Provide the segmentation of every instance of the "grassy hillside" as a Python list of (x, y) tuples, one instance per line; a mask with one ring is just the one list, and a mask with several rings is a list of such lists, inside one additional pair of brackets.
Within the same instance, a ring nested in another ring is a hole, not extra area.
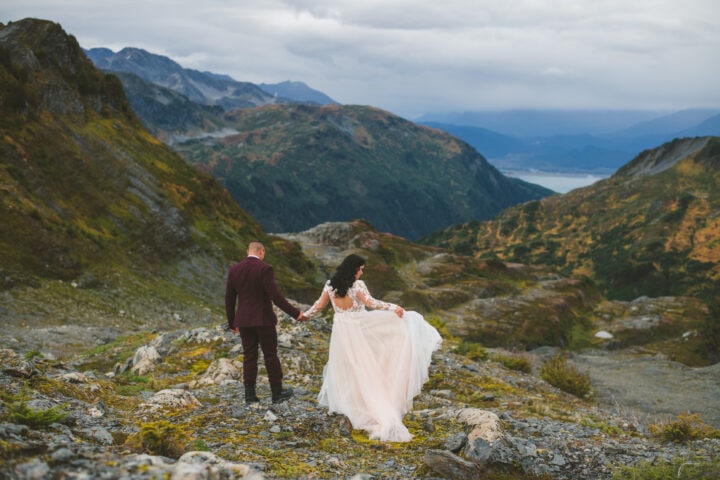
[[(296, 245), (267, 235), (259, 224), (234, 201), (224, 188), (211, 176), (196, 170), (142, 127), (128, 104), (118, 78), (97, 71), (74, 40), (55, 23), (38, 20), (22, 20), (0, 28), (0, 271), (0, 288), (10, 291), (0, 312), (8, 323), (23, 318), (42, 324), (97, 322), (97, 316), (114, 316), (129, 309), (120, 302), (151, 302), (158, 308), (136, 309), (146, 321), (164, 321), (162, 303), (179, 306), (221, 305), (226, 269), (232, 262), (244, 256), (247, 242), (258, 237), (269, 245), (268, 260), (275, 262), (278, 279), (288, 292), (299, 297), (315, 291), (316, 271)], [(85, 313), (75, 310), (76, 303), (88, 307)], [(69, 284), (80, 288), (67, 290)]]
[(234, 110), (226, 118), (238, 134), (219, 138), (196, 139), (174, 146), (188, 161), (221, 180), (235, 199), (270, 232), (300, 231), (326, 221), (346, 221), (358, 218), (366, 219), (379, 229), (414, 239), (451, 224), (472, 219), (487, 219), (507, 206), (542, 197), (551, 193), (547, 189), (503, 176), (470, 146), (440, 131), (417, 125), (378, 109), (359, 106), (320, 106), (275, 105), (251, 109)]
[[(632, 299), (641, 295), (705, 295), (714, 292), (720, 276), (720, 201), (720, 171), (717, 167), (720, 156), (720, 139), (715, 137), (705, 141), (685, 140), (700, 146), (681, 159), (676, 159), (664, 169), (654, 172), (651, 165), (646, 168), (637, 167), (642, 163), (663, 164), (662, 160), (648, 153), (643, 154), (611, 178), (561, 196), (555, 196), (509, 209), (491, 221), (454, 226), (428, 238), (428, 243), (446, 246), (485, 257), (496, 257), (510, 261), (552, 265), (566, 273), (584, 274), (596, 279), (610, 297), (622, 299)], [(673, 151), (673, 145), (667, 145), (657, 151)]]
[(708, 320), (700, 329), (708, 358), (718, 358), (720, 343), (720, 320), (715, 312), (720, 294), (720, 157), (720, 139), (716, 137), (678, 140), (641, 154), (613, 176), (591, 186), (508, 209), (491, 221), (458, 224), (428, 237), (425, 242), (484, 258), (497, 258), (505, 261), (547, 265), (564, 274), (583, 275), (594, 280), (607, 297), (618, 300), (631, 300), (638, 297), (687, 296), (705, 301), (709, 309), (701, 315)]

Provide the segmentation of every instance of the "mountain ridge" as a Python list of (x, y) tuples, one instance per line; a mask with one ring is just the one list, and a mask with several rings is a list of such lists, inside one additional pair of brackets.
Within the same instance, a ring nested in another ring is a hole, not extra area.
[(720, 225), (715, 214), (720, 207), (720, 201), (715, 193), (720, 177), (718, 167), (718, 137), (679, 139), (643, 152), (612, 176), (593, 185), (506, 210), (493, 220), (482, 225), (454, 226), (428, 239), (428, 243), (454, 248), (480, 255), (495, 255), (508, 260), (555, 265), (567, 272), (585, 273), (598, 280), (613, 298), (633, 298), (642, 295), (702, 294), (711, 299), (717, 287), (714, 280), (720, 272), (720, 251), (712, 239)]
[[(720, 135), (720, 124), (716, 109), (689, 109), (653, 117), (649, 112), (607, 112), (609, 124), (604, 128), (593, 127), (593, 114), (602, 120), (603, 112), (566, 112), (526, 111), (506, 112), (510, 123), (502, 128), (503, 112), (487, 112), (488, 120), (462, 124), (448, 123), (453, 119), (449, 118), (445, 122), (425, 120), (420, 123), (440, 128), (468, 142), (500, 169), (506, 171), (529, 171), (538, 170), (544, 172), (610, 174), (630, 161), (642, 151), (670, 141), (674, 138), (714, 135)], [(540, 124), (551, 124), (548, 131), (529, 131), (533, 125), (523, 127), (523, 123), (533, 118)], [(579, 116), (577, 124), (562, 130), (552, 124), (552, 115), (560, 116), (561, 126)], [(621, 115), (636, 115), (640, 120), (643, 114), (649, 117), (635, 123), (628, 121), (623, 125)], [(486, 128), (495, 124), (499, 127), (500, 131)], [(512, 131), (512, 125), (520, 125), (516, 131)], [(620, 119), (613, 120), (614, 115)]]
[(221, 138), (196, 139), (177, 144), (173, 147), (191, 163), (221, 179), (236, 200), (260, 221), (268, 231), (281, 232), (300, 231), (326, 221), (344, 221), (363, 218), (381, 230), (412, 238), (416, 238), (455, 221), (487, 218), (508, 205), (541, 197), (551, 193), (545, 188), (505, 177), (467, 144), (441, 131), (419, 126), (382, 110), (370, 107), (339, 105), (314, 106), (306, 105), (274, 105), (252, 109), (237, 109), (226, 115), (231, 127), (239, 133)]
[(579, 135), (610, 136), (635, 132), (635, 136), (645, 136), (651, 134), (673, 134), (699, 124), (704, 120), (720, 113), (720, 109), (702, 108), (690, 108), (677, 111), (653, 110), (584, 110), (520, 109), (489, 111), (475, 111), (439, 113), (428, 113), (415, 120), (420, 123), (432, 122), (443, 123), (459, 126), (468, 126), (488, 129), (501, 134), (528, 138), (547, 137), (555, 135)]
[(299, 81), (285, 81), (278, 83), (264, 83), (258, 84), (236, 80), (229, 75), (185, 68), (170, 58), (162, 55), (152, 53), (140, 48), (126, 47), (116, 52), (104, 47), (83, 50), (98, 68), (102, 70), (132, 73), (152, 83), (175, 91), (184, 95), (190, 100), (205, 105), (219, 105), (224, 109), (243, 108), (275, 103), (297, 103), (330, 104), (338, 103), (324, 93), (314, 89)]
[[(0, 219), (0, 263), (2, 267), (2, 288), (51, 295), (67, 281), (86, 286), (86, 301), (105, 305), (104, 293), (144, 283), (147, 291), (132, 292), (158, 302), (174, 292), (178, 304), (216, 303), (224, 280), (222, 272), (242, 251), (246, 243), (257, 237), (274, 246), (278, 275), (294, 293), (315, 291), (312, 269), (299, 273), (291, 268), (309, 268), (291, 244), (268, 236), (257, 222), (237, 205), (222, 186), (210, 176), (198, 171), (144, 129), (129, 105), (117, 76), (103, 74), (87, 59), (74, 38), (64, 32), (57, 23), (29, 18), (0, 28), (0, 103), (4, 111), (0, 123), (0, 177), (2, 181)], [(63, 321), (61, 314), (51, 322)]]
[(181, 93), (191, 100), (205, 105), (218, 105), (226, 109), (263, 105), (276, 102), (275, 98), (253, 83), (233, 80), (214, 74), (210, 75), (196, 70), (185, 68), (170, 58), (148, 52), (142, 49), (131, 47), (126, 47), (116, 53), (108, 54), (108, 49), (102, 48), (96, 53), (95, 49), (84, 50), (86, 54), (100, 70), (123, 71), (135, 74), (148, 81)]
[[(266, 230), (280, 232), (304, 230), (322, 222), (364, 218), (381, 230), (416, 238), (455, 221), (487, 218), (505, 206), (551, 194), (549, 190), (515, 179), (507, 179), (483, 158), (449, 137), (416, 128), (413, 123), (377, 109), (331, 103), (323, 106), (286, 103), (211, 113), (181, 102), (171, 102), (155, 87), (143, 88), (126, 76), (121, 76), (126, 93), (146, 126), (192, 163), (221, 180), (239, 204), (259, 220)], [(126, 70), (145, 69), (144, 78), (154, 79), (153, 56), (143, 52), (149, 64), (137, 62)], [(354, 163), (354, 169), (344, 173), (338, 170), (337, 161)], [(101, 59), (109, 54), (101, 49), (96, 65), (114, 67)], [(341, 183), (347, 175), (356, 186), (349, 190)], [(445, 163), (447, 173), (443, 175), (433, 163)], [(168, 117), (175, 119), (188, 118), (188, 122), (166, 122)], [(164, 57), (157, 71), (171, 61)], [(395, 179), (385, 178), (390, 171), (395, 172)], [(431, 180), (423, 170), (435, 172)], [(393, 212), (387, 211), (386, 205), (393, 205)], [(381, 178), (386, 185), (375, 186)], [(433, 162), (431, 151), (437, 156), (437, 162)], [(418, 182), (424, 183), (423, 188), (415, 187)], [(316, 170), (307, 169), (310, 163)], [(282, 167), (275, 166), (282, 159)]]

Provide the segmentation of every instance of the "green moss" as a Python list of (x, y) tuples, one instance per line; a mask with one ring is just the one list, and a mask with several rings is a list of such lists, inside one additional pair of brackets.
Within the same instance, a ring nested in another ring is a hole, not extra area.
[(486, 350), (479, 343), (466, 341), (462, 341), (454, 348), (454, 352), (465, 357), (472, 360), (486, 360), (489, 356)]
[(167, 456), (171, 458), (179, 458), (185, 451), (185, 446), (188, 442), (187, 434), (178, 426), (167, 421), (162, 420), (157, 422), (144, 423), (139, 425), (139, 432), (131, 435), (126, 440), (125, 445), (129, 448), (139, 453), (148, 453), (154, 455), (160, 455)]
[(0, 439), (0, 459), (9, 459), (19, 455), (23, 449), (21, 445), (15, 443), (9, 442), (3, 439)]
[(531, 373), (532, 367), (531, 361), (527, 356), (523, 355), (496, 353), (491, 356), (492, 360), (496, 361), (504, 365), (506, 368), (527, 373)]

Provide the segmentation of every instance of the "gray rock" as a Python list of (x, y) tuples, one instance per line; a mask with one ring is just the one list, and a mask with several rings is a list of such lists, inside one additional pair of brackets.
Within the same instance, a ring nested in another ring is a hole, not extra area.
[(482, 479), (484, 470), (479, 463), (464, 459), (448, 451), (431, 449), (426, 451), (424, 458), (424, 463), (436, 473), (445, 478), (461, 480), (465, 480)]

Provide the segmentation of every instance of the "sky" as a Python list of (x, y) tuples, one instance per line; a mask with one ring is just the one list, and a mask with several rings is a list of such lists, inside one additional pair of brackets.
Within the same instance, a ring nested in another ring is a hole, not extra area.
[(426, 113), (519, 109), (676, 111), (688, 108), (720, 108), (720, 1), (714, 0), (414, 0), (4, 0), (0, 1), (0, 23), (31, 17), (56, 21), (85, 48), (105, 47), (115, 51), (130, 46), (169, 57), (184, 67), (228, 75), (237, 80), (258, 83), (278, 83), (286, 80), (301, 81), (343, 104), (372, 105), (412, 120)]

